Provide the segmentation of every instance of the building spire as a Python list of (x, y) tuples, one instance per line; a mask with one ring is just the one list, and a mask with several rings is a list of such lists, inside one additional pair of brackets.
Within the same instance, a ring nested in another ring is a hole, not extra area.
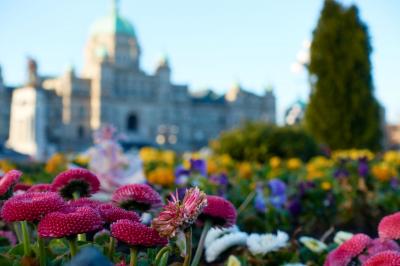
[(117, 0), (112, 0), (112, 11), (113, 15), (118, 15), (119, 13), (119, 2), (121, 1)]

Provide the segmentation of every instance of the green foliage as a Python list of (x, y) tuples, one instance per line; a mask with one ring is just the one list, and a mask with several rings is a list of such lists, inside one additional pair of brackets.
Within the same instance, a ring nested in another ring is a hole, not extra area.
[(370, 43), (367, 26), (360, 20), (357, 7), (353, 6), (346, 8), (332, 0), (326, 0), (317, 26), (313, 34), (313, 40), (311, 45), (309, 71), (312, 89), (309, 104), (306, 111), (306, 126), (317, 140), (333, 149), (360, 148), (379, 149), (381, 145), (381, 124), (380, 119), (381, 115), (380, 106), (373, 94), (373, 83), (371, 73), (370, 55), (372, 50)]
[(221, 154), (228, 154), (234, 159), (240, 161), (253, 161), (264, 162), (275, 155), (283, 158), (298, 157), (304, 160), (309, 159), (317, 154), (318, 148), (314, 140), (300, 127), (279, 127), (261, 122), (253, 123), (247, 123), (240, 128), (229, 131), (223, 133), (218, 140), (214, 141), (211, 145), (215, 152)]

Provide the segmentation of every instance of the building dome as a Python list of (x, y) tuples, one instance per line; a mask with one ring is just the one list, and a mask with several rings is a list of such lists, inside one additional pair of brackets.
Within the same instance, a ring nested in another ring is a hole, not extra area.
[(91, 28), (90, 32), (92, 36), (99, 35), (107, 34), (116, 35), (125, 35), (131, 37), (136, 38), (135, 30), (131, 23), (126, 19), (120, 16), (118, 10), (117, 4), (114, 2), (112, 10), (110, 14), (94, 22)]

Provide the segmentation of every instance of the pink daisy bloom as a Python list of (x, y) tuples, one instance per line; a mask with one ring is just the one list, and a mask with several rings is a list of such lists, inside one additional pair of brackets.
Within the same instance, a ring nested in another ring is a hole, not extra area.
[(23, 173), (17, 170), (12, 170), (8, 172), (0, 179), (0, 200), (4, 200), (12, 196), (14, 186), (17, 184), (22, 174)]
[(100, 187), (100, 183), (96, 175), (88, 170), (81, 168), (71, 169), (63, 172), (56, 176), (52, 183), (52, 189), (60, 193), (64, 198), (68, 199), (72, 199), (75, 197), (88, 197), (97, 192)]
[(398, 244), (394, 241), (389, 239), (381, 239), (377, 238), (373, 240), (372, 240), (371, 244), (370, 244), (365, 252), (359, 256), (359, 261), (362, 263), (366, 262), (368, 259), (377, 254), (384, 251), (390, 251), (388, 250), (400, 252), (400, 248)]
[(129, 184), (119, 188), (114, 192), (112, 196), (112, 200), (121, 207), (125, 209), (132, 210), (136, 210), (145, 212), (153, 208), (159, 207), (162, 204), (161, 197), (156, 191), (146, 184)]
[(366, 250), (366, 249), (372, 242), (371, 238), (364, 234), (356, 234), (337, 248), (329, 253), (327, 257), (324, 266), (347, 266), (353, 259), (357, 257)]
[(400, 212), (398, 212), (393, 214), (383, 217), (385, 218), (382, 218), (378, 226), (378, 232), (380, 237), (383, 238), (392, 239), (396, 239), (394, 240), (400, 239)]
[(109, 203), (105, 203), (98, 206), (98, 210), (103, 220), (106, 224), (110, 224), (117, 221), (122, 219), (126, 219), (131, 220), (136, 222), (140, 222), (140, 218), (135, 212), (126, 210), (119, 207), (113, 205)]
[(23, 192), (28, 191), (31, 186), (31, 185), (23, 183), (17, 183), (14, 187), (13, 191), (15, 192), (19, 191)]
[(154, 219), (152, 224), (154, 228), (158, 231), (161, 236), (166, 237), (174, 237), (178, 230), (184, 230), (194, 223), (207, 204), (207, 197), (205, 193), (201, 191), (197, 188), (192, 188), (186, 191), (184, 198), (181, 202), (178, 198), (178, 194), (175, 195), (171, 194), (172, 200), (168, 202), (166, 206), (164, 206), (163, 210), (158, 217)]
[(115, 238), (131, 246), (148, 247), (163, 246), (167, 244), (168, 240), (160, 236), (158, 232), (153, 228), (147, 226), (140, 223), (125, 219), (116, 221), (111, 226), (111, 235)]
[(103, 202), (96, 200), (88, 198), (81, 198), (74, 200), (70, 200), (68, 203), (68, 207), (76, 208), (81, 207), (90, 207), (97, 210), (97, 208), (103, 204)]
[(235, 208), (233, 204), (229, 201), (219, 196), (207, 195), (207, 205), (202, 212), (199, 217), (200, 220), (204, 221), (208, 219), (212, 222), (213, 226), (227, 227), (231, 227), (236, 223), (237, 213)]
[(43, 193), (39, 192), (30, 192), (14, 196), (5, 202), (2, 209), (2, 217), (5, 221), (9, 222), (22, 221), (31, 221), (29, 222), (39, 221), (45, 215), (51, 212), (57, 211), (62, 209), (65, 205), (64, 201), (57, 193), (51, 192), (47, 192)]
[(5, 239), (9, 242), (9, 246), (13, 246), (16, 245), (17, 241), (15, 236), (13, 232), (9, 231), (0, 230), (0, 238), (4, 238)]
[(50, 184), (37, 184), (32, 186), (26, 191), (29, 192), (47, 192), (52, 191), (52, 185)]
[(97, 211), (89, 207), (79, 207), (74, 210), (69, 209), (59, 212), (53, 212), (46, 215), (40, 222), (38, 226), (38, 233), (40, 237), (53, 238), (60, 238), (68, 236), (74, 236), (78, 234), (86, 233), (96, 231), (102, 229), (103, 222), (100, 216)]
[(400, 264), (400, 253), (395, 251), (384, 251), (375, 255), (366, 261), (363, 265), (364, 266), (399, 266)]

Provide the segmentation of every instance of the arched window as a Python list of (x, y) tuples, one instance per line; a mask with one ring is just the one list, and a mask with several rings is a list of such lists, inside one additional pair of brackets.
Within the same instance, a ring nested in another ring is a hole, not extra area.
[(78, 132), (77, 133), (79, 138), (83, 138), (85, 135), (85, 131), (83, 126), (81, 124), (78, 128)]
[(133, 132), (138, 130), (138, 119), (136, 114), (129, 114), (127, 119), (127, 123), (126, 128), (127, 126), (127, 130)]

